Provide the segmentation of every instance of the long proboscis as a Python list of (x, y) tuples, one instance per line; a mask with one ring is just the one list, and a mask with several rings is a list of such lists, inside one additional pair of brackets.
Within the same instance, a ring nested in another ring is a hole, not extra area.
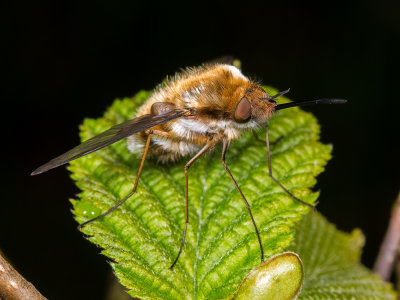
[(297, 102), (292, 102), (290, 103), (280, 104), (275, 107), (275, 110), (279, 110), (288, 108), (293, 107), (300, 106), (304, 106), (318, 104), (342, 104), (347, 102), (347, 100), (345, 99), (320, 99), (316, 100), (307, 101)]

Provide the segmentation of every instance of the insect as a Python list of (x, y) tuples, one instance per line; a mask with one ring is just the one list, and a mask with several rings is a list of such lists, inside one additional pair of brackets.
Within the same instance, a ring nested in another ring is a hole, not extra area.
[(53, 159), (36, 169), (31, 175), (37, 175), (103, 148), (126, 137), (130, 152), (143, 153), (132, 191), (111, 208), (100, 215), (79, 225), (79, 229), (89, 223), (104, 217), (114, 211), (135, 193), (146, 156), (164, 163), (176, 161), (184, 157), (192, 156), (184, 167), (185, 181), (185, 223), (178, 253), (170, 268), (175, 266), (183, 249), (189, 220), (188, 205), (189, 201), (188, 188), (188, 171), (191, 165), (205, 153), (213, 149), (217, 144), (222, 143), (221, 162), (244, 202), (254, 227), (261, 253), (261, 261), (265, 260), (261, 238), (249, 204), (226, 163), (225, 157), (231, 141), (239, 138), (242, 132), (261, 127), (266, 127), (266, 144), (269, 175), (275, 183), (281, 187), (294, 200), (313, 208), (313, 206), (297, 198), (274, 177), (272, 171), (268, 127), (268, 119), (273, 115), (275, 111), (292, 107), (316, 104), (334, 104), (348, 102), (343, 99), (322, 99), (310, 101), (277, 104), (275, 99), (282, 95), (286, 94), (289, 90), (284, 91), (272, 96), (267, 93), (262, 87), (243, 75), (239, 69), (231, 65), (215, 63), (195, 68), (187, 69), (156, 89), (152, 95), (139, 109), (136, 118), (117, 125), (86, 141), (67, 152)]

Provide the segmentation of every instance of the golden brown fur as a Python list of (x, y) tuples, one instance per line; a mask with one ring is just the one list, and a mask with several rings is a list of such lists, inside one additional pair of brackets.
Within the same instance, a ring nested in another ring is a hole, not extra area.
[[(242, 131), (254, 128), (265, 121), (273, 112), (275, 104), (265, 100), (269, 97), (264, 90), (246, 77), (236, 68), (230, 65), (217, 64), (191, 68), (176, 75), (169, 81), (159, 86), (152, 95), (139, 110), (137, 116), (152, 114), (152, 104), (159, 102), (165, 102), (172, 103), (178, 109), (192, 111), (192, 116), (179, 118), (157, 126), (151, 129), (167, 133), (169, 137), (152, 135), (149, 155), (156, 158), (162, 162), (174, 161), (183, 156), (196, 153), (199, 149), (211, 139), (216, 141), (237, 139)], [(245, 96), (251, 104), (252, 112), (251, 119), (245, 123), (235, 122), (234, 115), (237, 104)], [(133, 152), (140, 154), (150, 129), (128, 138), (128, 147)]]

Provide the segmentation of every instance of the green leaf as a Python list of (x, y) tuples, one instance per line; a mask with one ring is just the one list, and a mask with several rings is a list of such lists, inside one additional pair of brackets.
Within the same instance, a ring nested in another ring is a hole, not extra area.
[[(103, 248), (102, 253), (109, 258), (116, 275), (132, 296), (144, 299), (216, 299), (230, 297), (250, 270), (260, 264), (260, 251), (253, 225), (243, 202), (221, 164), (221, 147), (217, 147), (215, 151), (201, 158), (189, 170), (189, 203), (190, 218), (185, 247), (177, 264), (172, 271), (168, 269), (177, 255), (185, 222), (184, 185), (184, 166), (189, 157), (176, 164), (161, 165), (149, 160), (145, 161), (137, 192), (125, 203), (111, 214), (84, 227), (82, 231), (89, 236), (89, 240)], [(227, 154), (227, 163), (247, 198), (260, 232), (266, 259), (282, 252), (290, 246), (295, 234), (295, 225), (310, 209), (295, 201), (269, 178), (265, 143), (256, 141), (250, 131), (232, 144)], [(270, 134), (273, 172), (276, 178), (298, 197), (309, 203), (313, 203), (319, 194), (308, 190), (316, 183), (315, 176), (319, 174), (330, 157), (331, 146), (319, 143), (319, 127), (313, 115), (296, 108), (279, 111), (270, 121)], [(82, 191), (79, 196), (80, 201), (72, 200), (76, 220), (81, 223), (104, 212), (131, 191), (138, 168), (141, 154), (132, 154), (127, 149), (125, 141), (121, 141), (106, 148), (72, 162), (69, 168), (72, 172), (71, 176)], [(141, 92), (134, 97), (115, 101), (101, 119), (86, 119), (81, 127), (81, 139), (85, 140), (107, 129), (113, 125), (134, 117), (137, 109), (149, 96), (150, 92)], [(282, 96), (279, 101), (288, 101)], [(262, 129), (260, 138), (266, 133)]]
[(304, 284), (298, 299), (311, 299), (315, 300), (330, 299), (352, 299), (356, 300), (367, 299), (397, 299), (396, 294), (393, 290), (390, 284), (384, 282), (376, 275), (359, 263), (361, 252), (361, 248), (364, 243), (364, 237), (360, 230), (356, 229), (349, 234), (339, 231), (323, 217), (315, 212), (308, 215), (299, 223), (295, 240), (291, 250), (299, 254), (304, 264), (305, 276)]

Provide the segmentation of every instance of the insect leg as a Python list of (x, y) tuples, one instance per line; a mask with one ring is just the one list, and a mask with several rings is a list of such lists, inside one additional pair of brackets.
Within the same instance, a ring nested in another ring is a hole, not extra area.
[(268, 163), (269, 175), (272, 180), (277, 184), (290, 196), (295, 200), (307, 206), (308, 206), (314, 210), (315, 208), (314, 206), (308, 203), (301, 200), (295, 196), (287, 189), (273, 176), (272, 171), (271, 154), (270, 150), (269, 135), (269, 128), (267, 123), (266, 128), (266, 143), (268, 158)]
[(142, 170), (143, 166), (149, 147), (151, 139), (151, 135), (155, 133), (151, 130), (149, 134), (148, 134), (144, 150), (139, 168), (134, 185), (134, 186), (131, 192), (111, 208), (105, 212), (98, 216), (83, 223), (78, 226), (78, 230), (81, 230), (82, 227), (92, 222), (102, 218), (107, 215), (111, 213), (115, 210), (120, 206), (133, 195), (136, 191), (140, 175), (141, 175)]
[(186, 164), (184, 168), (185, 176), (185, 225), (183, 234), (180, 247), (178, 254), (176, 258), (170, 267), (171, 271), (179, 259), (179, 258), (184, 246), (187, 228), (188, 222), (189, 222), (188, 201), (189, 201), (188, 196), (188, 170), (193, 163), (202, 155), (213, 146), (214, 146), (216, 142), (214, 141), (210, 141)]
[(225, 160), (225, 156), (228, 148), (229, 146), (229, 142), (225, 140), (223, 142), (223, 147), (221, 159), (222, 163), (224, 167), (234, 184), (237, 190), (240, 194), (245, 204), (250, 216), (255, 229), (259, 244), (261, 253), (261, 259), (262, 263), (264, 261), (264, 257), (263, 248), (261, 240), (257, 226), (251, 211), (250, 206), (244, 195), (239, 187), (237, 183), (226, 164)]

